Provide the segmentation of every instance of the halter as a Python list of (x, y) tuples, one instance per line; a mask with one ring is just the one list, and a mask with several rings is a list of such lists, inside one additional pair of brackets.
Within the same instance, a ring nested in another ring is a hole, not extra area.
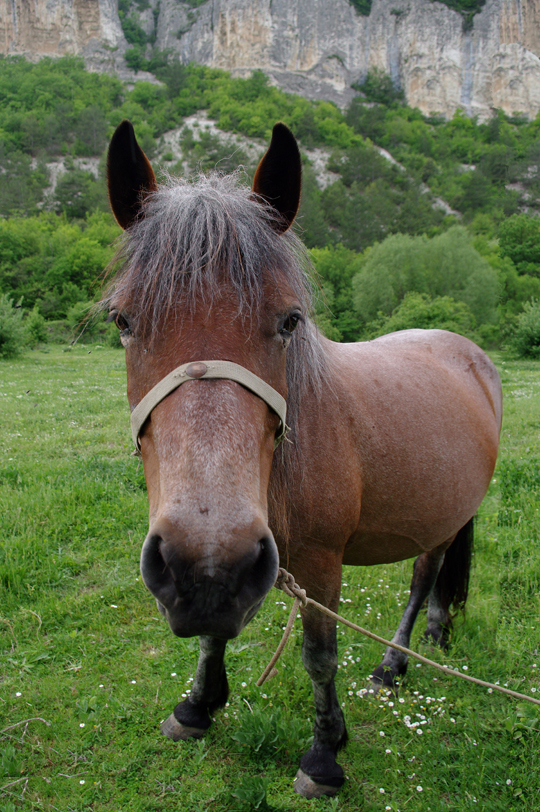
[(192, 362), (181, 365), (170, 373), (148, 392), (131, 413), (131, 424), (133, 441), (138, 452), (140, 452), (139, 436), (143, 425), (155, 407), (170, 393), (187, 381), (205, 379), (225, 379), (237, 382), (261, 398), (280, 418), (280, 426), (276, 435), (274, 447), (284, 440), (289, 429), (286, 423), (286, 401), (277, 391), (260, 378), (240, 365), (227, 361), (216, 360)]

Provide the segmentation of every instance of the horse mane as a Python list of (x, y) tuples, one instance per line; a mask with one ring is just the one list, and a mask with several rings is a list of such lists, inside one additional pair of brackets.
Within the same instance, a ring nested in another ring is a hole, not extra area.
[[(264, 286), (270, 276), (277, 282), (284, 279), (297, 297), (306, 315), (312, 314), (312, 294), (316, 276), (305, 246), (290, 228), (284, 235), (279, 233), (279, 216), (271, 206), (239, 183), (241, 173), (200, 175), (195, 181), (170, 177), (141, 204), (140, 214), (132, 226), (124, 232), (109, 271), (113, 277), (101, 303), (102, 308), (112, 307), (129, 315), (131, 332), (150, 344), (164, 320), (177, 310), (179, 300), (188, 312), (203, 295), (209, 306), (222, 289), (225, 272), (238, 300), (238, 313), (255, 319), (264, 304)], [(268, 496), (271, 525), (274, 533), (287, 540), (289, 523), (287, 494), (293, 477), (301, 476), (301, 450), (297, 441), (301, 403), (309, 393), (317, 398), (324, 373), (324, 356), (317, 328), (309, 318), (298, 324), (287, 352), (288, 423), (291, 427), (290, 442), (284, 442), (275, 454)]]

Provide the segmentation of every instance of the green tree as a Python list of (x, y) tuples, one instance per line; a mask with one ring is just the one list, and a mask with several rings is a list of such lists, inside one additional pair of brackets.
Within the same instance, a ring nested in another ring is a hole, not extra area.
[(432, 297), (447, 296), (467, 304), (474, 315), (478, 324), (494, 322), (500, 289), (497, 273), (474, 247), (470, 236), (463, 226), (454, 226), (446, 232), (431, 239), (398, 234), (390, 237), (366, 252), (362, 269), (353, 279), (353, 302), (364, 322), (372, 321), (380, 313), (388, 317), (409, 292), (425, 293)]
[(406, 100), (403, 90), (396, 85), (390, 76), (378, 68), (374, 68), (369, 70), (364, 80), (355, 87), (360, 90), (368, 101), (375, 102), (386, 105), (402, 103)]
[(322, 247), (332, 243), (333, 237), (326, 221), (321, 200), (321, 191), (317, 183), (315, 172), (309, 164), (304, 164), (303, 171), (301, 204), (297, 220), (301, 233), (302, 240), (308, 248)]
[(355, 341), (359, 338), (362, 327), (362, 323), (353, 307), (352, 300), (352, 281), (362, 264), (362, 258), (358, 254), (339, 244), (334, 247), (317, 248), (310, 251), (320, 284), (320, 295), (318, 299), (318, 312), (325, 315), (336, 332), (332, 335), (326, 330), (327, 336), (346, 341)]
[(47, 331), (45, 318), (41, 314), (37, 305), (35, 305), (25, 321), (25, 325), (28, 337), (29, 344), (34, 347), (41, 343), (46, 343), (48, 339), (48, 335)]
[(104, 182), (96, 179), (92, 173), (71, 166), (59, 179), (56, 186), (54, 198), (57, 209), (65, 214), (70, 218), (84, 218), (88, 212), (96, 208), (108, 209), (108, 201)]
[(511, 339), (511, 343), (519, 356), (523, 357), (540, 358), (540, 301), (536, 298), (525, 304), (524, 310), (518, 318), (516, 328)]
[(76, 137), (75, 152), (78, 155), (100, 155), (106, 147), (107, 121), (103, 111), (98, 105), (91, 105), (82, 110), (79, 114), (75, 128)]
[(516, 214), (501, 223), (498, 234), (499, 238), (499, 245), (501, 256), (510, 258), (520, 274), (527, 274), (540, 277), (540, 220), (536, 217), (532, 217), (526, 214)]

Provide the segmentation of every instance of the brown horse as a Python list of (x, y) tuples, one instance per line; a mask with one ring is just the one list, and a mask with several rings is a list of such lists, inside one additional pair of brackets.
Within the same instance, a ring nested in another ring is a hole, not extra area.
[[(407, 647), (417, 612), (428, 597), (428, 636), (441, 641), (450, 625), (449, 605), (465, 600), (469, 568), (472, 519), (487, 490), (495, 466), (501, 418), (501, 387), (494, 365), (478, 347), (460, 335), (438, 330), (411, 330), (356, 344), (337, 344), (320, 335), (310, 320), (310, 267), (303, 247), (290, 229), (300, 200), (301, 166), (296, 140), (282, 123), (275, 126), (270, 147), (258, 166), (252, 190), (241, 188), (236, 177), (203, 176), (195, 183), (173, 180), (158, 189), (150, 164), (138, 145), (130, 122), (124, 121), (113, 136), (107, 161), (111, 207), (125, 234), (118, 261), (121, 266), (104, 301), (120, 329), (125, 348), (134, 439), (142, 455), (148, 491), (150, 526), (141, 554), (141, 575), (176, 635), (200, 637), (200, 657), (190, 697), (177, 705), (161, 731), (175, 740), (204, 735), (214, 710), (225, 703), (228, 692), (224, 655), (227, 640), (236, 637), (259, 608), (275, 580), (279, 561), (311, 597), (336, 611), (339, 602), (342, 565), (384, 564), (416, 556), (410, 599), (394, 639)], [(334, 683), (337, 664), (336, 623), (309, 607), (302, 611), (303, 635), (302, 659), (313, 684), (316, 712), (313, 744), (301, 761), (295, 789), (309, 798), (337, 792), (345, 777), (334, 756), (348, 738)], [(406, 671), (406, 657), (390, 648), (371, 679), (390, 686)]]

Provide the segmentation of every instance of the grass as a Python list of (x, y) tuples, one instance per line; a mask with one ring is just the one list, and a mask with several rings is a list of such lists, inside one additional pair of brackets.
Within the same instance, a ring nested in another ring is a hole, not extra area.
[[(0, 810), (146, 811), (341, 810), (436, 812), (532, 810), (540, 807), (539, 711), (412, 663), (400, 698), (368, 699), (362, 694), (367, 673), (380, 660), (381, 646), (339, 628), (340, 664), (337, 682), (352, 741), (340, 757), (349, 780), (337, 798), (310, 803), (292, 792), (298, 760), (309, 744), (313, 714), (311, 690), (300, 660), (301, 631), (298, 625), (278, 666), (278, 675), (259, 690), (254, 685), (279, 640), (291, 601), (273, 590), (258, 617), (229, 648), (227, 660), (231, 694), (228, 707), (216, 714), (216, 723), (204, 740), (175, 744), (160, 735), (158, 725), (190, 687), (197, 659), (197, 641), (174, 638), (139, 579), (138, 559), (148, 520), (143, 470), (131, 455), (123, 353), (109, 348), (76, 345), (68, 352), (56, 346), (1, 365), (2, 445), (0, 455)], [(505, 417), (500, 458), (492, 487), (480, 511), (470, 597), (466, 617), (457, 621), (450, 654), (423, 652), (483, 679), (498, 681), (525, 693), (540, 692), (540, 554), (539, 549), (540, 511), (540, 364), (496, 357), (505, 390)], [(384, 636), (391, 635), (406, 601), (412, 561), (389, 566), (344, 570), (342, 608), (350, 618)], [(417, 647), (423, 629), (421, 618), (412, 640)]]

